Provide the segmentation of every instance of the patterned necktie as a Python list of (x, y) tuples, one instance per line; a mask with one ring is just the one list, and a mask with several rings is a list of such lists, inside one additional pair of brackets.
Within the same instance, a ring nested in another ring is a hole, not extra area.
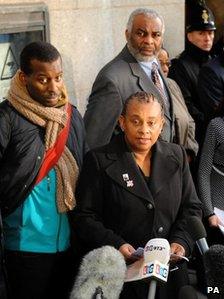
[(170, 104), (164, 89), (160, 81), (159, 75), (158, 68), (157, 64), (154, 61), (152, 64), (151, 77), (152, 81), (157, 88), (160, 93), (163, 100), (164, 104), (165, 111), (169, 113), (170, 109)]

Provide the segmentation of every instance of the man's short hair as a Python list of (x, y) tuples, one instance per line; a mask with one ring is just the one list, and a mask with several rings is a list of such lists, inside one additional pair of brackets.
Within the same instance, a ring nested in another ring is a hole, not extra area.
[(46, 42), (40, 41), (36, 41), (38, 42), (33, 42), (24, 47), (20, 55), (20, 69), (27, 75), (33, 74), (32, 73), (31, 60), (35, 59), (42, 62), (52, 62), (57, 60), (61, 56), (57, 49), (51, 44)]
[(159, 18), (161, 20), (162, 24), (162, 34), (164, 33), (165, 29), (165, 25), (163, 17), (154, 10), (153, 9), (143, 8), (139, 8), (135, 10), (134, 10), (129, 17), (126, 28), (129, 31), (127, 32), (131, 32), (133, 25), (133, 21), (135, 17), (135, 16), (139, 15), (143, 15), (147, 17), (152, 19)]

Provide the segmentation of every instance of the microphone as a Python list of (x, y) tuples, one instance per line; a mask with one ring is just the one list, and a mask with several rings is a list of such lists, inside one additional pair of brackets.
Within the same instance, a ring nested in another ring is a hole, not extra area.
[(207, 242), (205, 238), (207, 237), (206, 231), (202, 222), (199, 217), (195, 216), (192, 216), (188, 218), (188, 224), (187, 222), (188, 231), (191, 236), (196, 243), (201, 255), (205, 254), (209, 249)]
[(155, 297), (157, 280), (158, 281), (163, 283), (167, 282), (168, 275), (169, 269), (168, 263), (170, 259), (170, 247), (169, 243), (166, 239), (160, 238), (155, 238), (148, 241), (144, 248), (143, 253), (143, 257), (139, 260), (135, 262), (130, 265), (128, 265), (125, 278), (125, 282), (137, 281), (138, 280), (144, 280), (146, 281), (150, 280), (150, 283), (148, 295), (148, 299), (152, 299)]
[(117, 299), (122, 289), (126, 270), (126, 266), (124, 258), (122, 254), (112, 246), (103, 246), (103, 247), (90, 251), (83, 259), (80, 266), (78, 275), (73, 287), (70, 297), (70, 299)]
[[(168, 263), (170, 259), (170, 247), (169, 242), (165, 239), (160, 238), (156, 238), (148, 241), (144, 249), (144, 258), (145, 264), (143, 268), (143, 279), (145, 274), (148, 278), (151, 278), (148, 295), (148, 299), (152, 299), (155, 298), (156, 289), (157, 281), (162, 282), (167, 282), (169, 268)], [(151, 275), (146, 275), (149, 274)]]
[(215, 295), (224, 296), (224, 245), (222, 245), (216, 244), (211, 246), (204, 256), (204, 261), (205, 269), (207, 284), (207, 293), (211, 295)]

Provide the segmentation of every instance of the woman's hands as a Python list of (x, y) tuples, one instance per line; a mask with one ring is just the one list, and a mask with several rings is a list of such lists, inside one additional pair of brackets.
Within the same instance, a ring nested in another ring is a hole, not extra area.
[(131, 245), (127, 243), (125, 244), (124, 244), (121, 246), (120, 246), (119, 250), (122, 254), (124, 257), (126, 261), (130, 261), (133, 260), (133, 256), (131, 255), (135, 252), (135, 248)]
[(171, 256), (170, 261), (172, 262), (176, 262), (180, 261), (182, 256), (185, 256), (185, 250), (183, 246), (177, 243), (171, 243), (170, 247), (171, 249)]
[[(170, 261), (172, 262), (176, 262), (180, 261), (182, 256), (185, 256), (185, 250), (183, 246), (177, 243), (171, 243), (170, 247), (171, 249), (171, 256)], [(134, 257), (133, 254), (135, 252), (135, 248), (131, 245), (127, 243), (126, 243), (121, 246), (120, 246), (119, 250), (122, 254), (127, 262), (132, 262), (138, 259), (139, 258)]]

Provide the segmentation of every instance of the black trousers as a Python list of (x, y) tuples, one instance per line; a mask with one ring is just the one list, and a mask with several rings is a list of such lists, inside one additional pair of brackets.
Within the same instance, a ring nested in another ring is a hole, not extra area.
[(6, 265), (8, 276), (10, 295), (10, 299), (48, 299), (52, 298), (57, 299), (68, 299), (74, 280), (74, 271), (71, 251), (53, 254), (37, 253), (14, 251), (6, 251)]

